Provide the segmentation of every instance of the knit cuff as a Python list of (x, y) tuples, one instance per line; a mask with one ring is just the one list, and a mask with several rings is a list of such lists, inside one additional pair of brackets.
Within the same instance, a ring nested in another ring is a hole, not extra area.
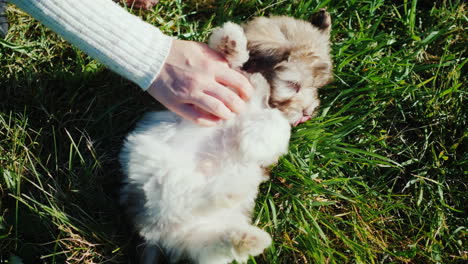
[(112, 70), (139, 85), (143, 90), (147, 89), (158, 75), (170, 50), (172, 38), (163, 34), (155, 27), (143, 21), (139, 18), (129, 13), (111, 0), (10, 0), (16, 5), (92, 57), (96, 59)]

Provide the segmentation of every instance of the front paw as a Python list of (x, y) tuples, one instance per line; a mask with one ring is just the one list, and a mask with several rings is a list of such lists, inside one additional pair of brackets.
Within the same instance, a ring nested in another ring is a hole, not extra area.
[(222, 27), (215, 29), (211, 35), (208, 43), (211, 48), (217, 51), (223, 55), (229, 63), (232, 68), (239, 68), (249, 59), (249, 54), (247, 48), (247, 40), (243, 30), (239, 25), (230, 22), (226, 22)]
[(217, 47), (218, 51), (226, 57), (231, 57), (236, 55), (237, 53), (237, 43), (236, 41), (229, 38), (229, 36), (223, 36), (223, 37)]

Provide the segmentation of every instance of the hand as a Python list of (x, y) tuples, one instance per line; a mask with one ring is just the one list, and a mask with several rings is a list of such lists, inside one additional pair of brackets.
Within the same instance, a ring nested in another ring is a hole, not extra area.
[(158, 3), (158, 0), (125, 0), (126, 4), (128, 7), (132, 7), (137, 9), (141, 8), (146, 10), (152, 7)]
[(161, 71), (148, 90), (151, 95), (170, 110), (181, 116), (198, 124), (208, 126), (214, 125), (221, 119), (228, 119), (234, 116), (234, 113), (238, 113), (242, 111), (245, 106), (245, 102), (249, 97), (253, 90), (247, 78), (240, 73), (229, 68), (227, 61), (219, 54), (211, 49), (205, 44), (196, 42), (179, 40), (174, 40), (172, 44), (171, 50)]

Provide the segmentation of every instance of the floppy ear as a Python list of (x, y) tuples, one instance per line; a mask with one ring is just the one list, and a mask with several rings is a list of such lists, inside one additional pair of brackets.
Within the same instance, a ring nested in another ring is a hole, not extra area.
[(322, 31), (325, 32), (329, 33), (331, 29), (331, 19), (330, 14), (325, 10), (327, 9), (323, 8), (316, 13), (311, 16), (310, 19), (311, 24), (313, 25)]
[(315, 80), (315, 84), (317, 88), (320, 88), (331, 82), (333, 80), (332, 69), (332, 65), (328, 63), (324, 62), (319, 62), (314, 65), (313, 75)]
[(250, 49), (249, 58), (247, 62), (243, 65), (242, 69), (247, 72), (252, 73), (258, 72), (264, 73), (273, 69), (275, 65), (283, 61), (288, 59), (290, 52), (290, 50), (286, 48), (271, 49), (263, 50), (254, 48)]

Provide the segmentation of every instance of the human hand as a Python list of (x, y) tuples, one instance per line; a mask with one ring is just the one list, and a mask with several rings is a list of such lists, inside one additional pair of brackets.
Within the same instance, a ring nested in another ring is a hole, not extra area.
[(132, 7), (137, 9), (141, 8), (146, 10), (152, 7), (158, 3), (158, 0), (125, 0), (126, 4), (128, 7)]
[(248, 80), (245, 76), (238, 72), (229, 68), (227, 61), (219, 54), (211, 49), (206, 44), (190, 41), (174, 40), (169, 55), (158, 76), (149, 88), (148, 91), (152, 96), (172, 111), (186, 119), (190, 120), (200, 125), (209, 126), (215, 125), (219, 120), (232, 118), (235, 113), (241, 112), (245, 106), (245, 102), (249, 97), (253, 90)]

